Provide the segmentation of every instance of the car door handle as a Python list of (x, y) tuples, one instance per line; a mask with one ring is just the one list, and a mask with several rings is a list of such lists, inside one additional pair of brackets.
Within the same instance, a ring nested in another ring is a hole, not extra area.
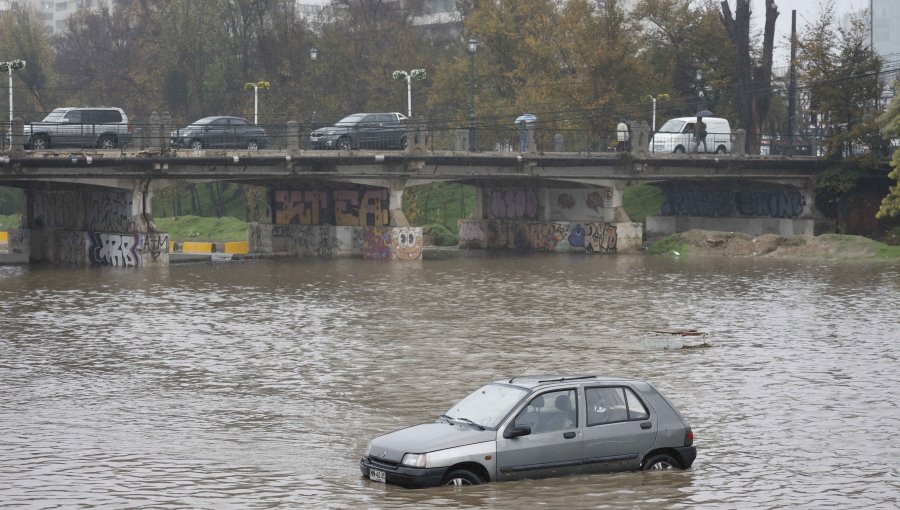
[(563, 435), (563, 437), (567, 439), (571, 439), (576, 437), (576, 433), (574, 432), (565, 432)]
[(642, 429), (649, 429), (652, 427), (652, 423), (650, 422), (644, 422), (640, 425)]

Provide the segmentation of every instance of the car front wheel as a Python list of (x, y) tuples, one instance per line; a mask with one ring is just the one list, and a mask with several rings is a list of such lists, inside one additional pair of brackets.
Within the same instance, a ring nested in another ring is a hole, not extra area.
[(110, 135), (104, 135), (98, 140), (97, 147), (101, 149), (114, 149), (116, 146), (116, 141), (114, 137)]
[(44, 150), (50, 148), (50, 142), (49, 138), (45, 135), (35, 135), (31, 141), (31, 148), (34, 150)]
[(671, 456), (667, 454), (657, 454), (647, 459), (642, 467), (642, 470), (668, 470), (681, 468), (680, 467), (679, 463)]
[(352, 144), (350, 139), (346, 137), (340, 139), (337, 144), (339, 149), (345, 151), (350, 151), (352, 148)]
[(685, 148), (682, 146), (680, 145), (675, 148), (674, 153), (685, 153)]
[(247, 149), (251, 151), (255, 151), (259, 149), (258, 142), (255, 140), (250, 140), (247, 145)]
[(481, 485), (483, 482), (480, 477), (469, 471), (464, 469), (459, 469), (450, 472), (444, 479), (443, 485), (454, 486), (462, 486)]
[(716, 150), (716, 154), (720, 154), (721, 155), (726, 154), (727, 150), (726, 150), (725, 146), (720, 145)]
[(190, 145), (191, 149), (195, 150), (199, 150), (203, 149), (203, 142), (199, 139), (193, 139), (190, 143)]

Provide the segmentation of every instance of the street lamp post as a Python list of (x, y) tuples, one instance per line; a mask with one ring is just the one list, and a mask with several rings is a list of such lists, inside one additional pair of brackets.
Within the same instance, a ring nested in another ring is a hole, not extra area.
[(668, 94), (662, 93), (655, 96), (649, 95), (648, 97), (652, 102), (652, 130), (651, 132), (655, 133), (656, 115), (656, 105), (658, 100), (664, 101), (669, 99)]
[(392, 74), (393, 79), (397, 80), (404, 79), (407, 83), (408, 112), (407, 117), (411, 119), (412, 117), (411, 102), (411, 83), (412, 79), (424, 80), (426, 77), (426, 71), (423, 69), (414, 69), (408, 72), (400, 70), (394, 71)]
[(249, 82), (244, 84), (244, 89), (248, 91), (252, 89), (254, 90), (254, 124), (258, 126), (258, 90), (261, 89), (266, 90), (270, 88), (270, 83), (266, 81), (261, 80), (255, 83)]
[(469, 54), (470, 58), (469, 85), (469, 105), (470, 107), (468, 129), (469, 133), (469, 145), (468, 150), (473, 153), (476, 149), (475, 138), (475, 121), (474, 98), (474, 59), (477, 48), (477, 41), (473, 38), (468, 41), (467, 50)]
[(9, 116), (10, 130), (12, 125), (14, 108), (13, 107), (13, 92), (12, 71), (22, 71), (26, 66), (26, 61), (19, 59), (5, 62), (0, 62), (0, 72), (7, 72), (9, 76)]
[(703, 73), (702, 69), (697, 68), (696, 72), (697, 94), (697, 111), (701, 111), (702, 84)]
[(316, 64), (318, 53), (318, 48), (314, 46), (309, 49), (312, 71), (312, 88), (313, 92), (312, 111), (311, 126), (312, 130), (316, 130), (317, 116), (316, 109), (317, 105), (316, 94)]

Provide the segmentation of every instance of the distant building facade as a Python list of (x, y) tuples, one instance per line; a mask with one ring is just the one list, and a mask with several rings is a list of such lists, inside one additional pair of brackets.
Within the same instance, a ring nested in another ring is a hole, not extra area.
[(0, 14), (25, 8), (32, 8), (39, 14), (49, 34), (55, 34), (65, 31), (67, 18), (82, 9), (99, 10), (103, 8), (112, 9), (114, 0), (0, 0)]
[(900, 0), (870, 0), (869, 8), (871, 32), (871, 42), (873, 50), (888, 62), (900, 63)]

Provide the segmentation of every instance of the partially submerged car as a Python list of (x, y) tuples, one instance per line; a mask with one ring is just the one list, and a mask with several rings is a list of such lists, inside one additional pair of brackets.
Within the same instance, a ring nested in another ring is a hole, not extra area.
[(530, 376), (492, 382), (478, 389), (460, 401), (433, 422), (402, 429), (371, 440), (360, 463), (361, 475), (373, 481), (415, 488), (442, 485), (471, 485), (524, 478), (540, 478), (573, 474), (634, 470), (689, 469), (696, 456), (691, 427), (673, 404), (649, 383), (635, 379), (592, 375), (570, 376)]

